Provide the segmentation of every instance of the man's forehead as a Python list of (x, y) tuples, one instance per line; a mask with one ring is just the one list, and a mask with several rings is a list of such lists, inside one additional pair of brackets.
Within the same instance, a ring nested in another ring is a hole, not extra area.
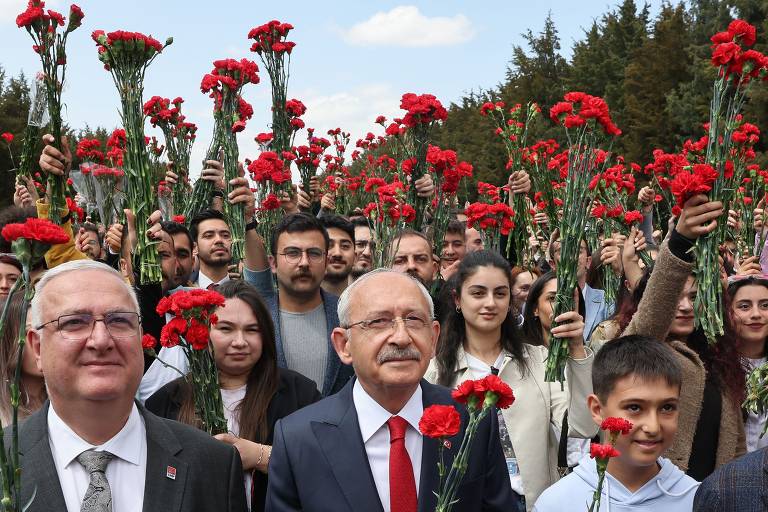
[[(367, 300), (351, 300), (352, 307), (364, 312), (376, 310), (392, 310), (398, 307), (407, 307), (415, 309), (428, 309), (428, 304), (416, 281), (406, 274), (390, 272), (386, 272), (368, 278), (356, 287), (355, 293), (363, 295)], [(372, 293), (375, 289), (378, 293)]]
[(404, 237), (395, 242), (397, 249), (396, 255), (400, 256), (401, 255), (431, 254), (431, 247), (428, 242), (421, 238), (416, 236), (411, 236), (407, 237)]
[[(45, 301), (48, 305), (54, 306), (77, 301), (86, 301), (90, 303), (101, 305), (113, 301), (123, 302), (127, 305), (132, 305), (130, 294), (120, 277), (105, 271), (91, 270), (92, 271), (71, 272), (53, 278), (43, 289), (40, 299)], [(98, 293), (98, 300), (93, 299)]]
[(346, 240), (352, 241), (352, 239), (349, 234), (342, 230), (337, 228), (328, 228), (327, 231), (330, 239), (335, 241)]

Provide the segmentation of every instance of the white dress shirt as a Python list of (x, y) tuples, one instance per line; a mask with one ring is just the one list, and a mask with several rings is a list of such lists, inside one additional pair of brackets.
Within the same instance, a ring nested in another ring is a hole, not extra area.
[[(389, 467), (390, 437), (387, 422), (393, 415), (376, 402), (363, 388), (359, 381), (356, 381), (353, 388), (353, 400), (369, 464), (380, 499), (385, 512), (390, 512)], [(402, 409), (397, 415), (406, 420), (408, 424), (405, 437), (405, 446), (412, 464), (417, 496), (419, 491), (420, 473), (422, 457), (423, 439), (418, 429), (418, 424), (423, 412), (422, 391), (420, 384), (414, 393)]]
[[(198, 284), (199, 288), (203, 289), (207, 289), (209, 285), (214, 284), (214, 282), (214, 281), (207, 276), (201, 271), (199, 271), (198, 278)], [(229, 274), (227, 275), (219, 281), (215, 283), (215, 284), (220, 285), (230, 280)]]
[(112, 496), (112, 512), (134, 512), (142, 510), (147, 466), (147, 452), (146, 431), (144, 422), (135, 404), (124, 427), (111, 439), (99, 446), (95, 446), (80, 438), (56, 413), (52, 404), (48, 409), (47, 421), (50, 447), (68, 512), (80, 512), (82, 501), (88, 487), (90, 478), (85, 469), (76, 459), (79, 454), (86, 450), (107, 451), (114, 455), (105, 472)]

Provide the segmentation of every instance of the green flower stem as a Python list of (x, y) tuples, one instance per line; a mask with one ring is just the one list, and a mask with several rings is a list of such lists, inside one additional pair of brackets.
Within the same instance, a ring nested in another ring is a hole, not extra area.
[[(231, 256), (231, 264), (238, 264), (244, 257), (245, 221), (243, 203), (232, 204), (226, 197), (224, 203), (224, 212), (230, 228), (232, 237)], [(223, 134), (223, 151), (224, 155), (223, 162), (227, 194), (235, 189), (230, 185), (230, 181), (240, 176), (238, 163), (239, 151), (236, 135), (231, 129), (226, 129)], [(237, 115), (238, 93), (234, 91), (230, 91), (228, 87), (224, 86), (224, 96), (222, 107), (224, 118), (231, 121)]]
[(218, 377), (218, 373), (212, 353), (213, 347), (206, 350), (194, 350), (185, 341), (184, 346), (190, 365), (190, 374), (192, 378), (193, 395), (197, 414), (205, 431), (212, 435), (228, 432), (227, 424), (223, 414), (223, 405)]

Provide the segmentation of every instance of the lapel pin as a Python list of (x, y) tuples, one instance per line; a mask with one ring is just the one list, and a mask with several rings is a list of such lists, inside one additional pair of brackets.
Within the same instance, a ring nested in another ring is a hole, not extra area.
[(447, 439), (446, 438), (443, 442), (443, 446), (447, 449), (451, 449), (451, 442)]
[(177, 472), (176, 468), (171, 466), (167, 466), (166, 475), (167, 479), (175, 480), (176, 478), (176, 472)]

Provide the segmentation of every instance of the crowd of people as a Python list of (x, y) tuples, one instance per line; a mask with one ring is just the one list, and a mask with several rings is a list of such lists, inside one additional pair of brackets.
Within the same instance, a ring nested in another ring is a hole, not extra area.
[[(359, 211), (345, 217), (335, 212), (333, 198), (300, 189), (281, 203), (283, 216), (266, 245), (253, 224), (254, 196), (245, 177), (225, 184), (221, 163), (209, 160), (199, 179), (210, 180), (217, 191), (210, 206), (184, 224), (162, 219), (159, 211), (149, 216), (149, 226), (135, 226), (133, 211), (126, 211), (123, 225), (75, 224), (67, 213), (62, 223), (70, 241), (51, 247), (30, 276), (35, 289), (26, 325), (21, 325), (21, 294), (5, 303), (6, 327), (0, 338), (0, 421), (7, 428), (13, 415), (8, 385), (16, 372), (19, 332), (26, 332), (20, 388), (22, 502), (31, 501), (28, 510), (111, 511), (361, 511), (410, 512), (434, 510), (438, 485), (438, 441), (420, 434), (419, 421), (425, 408), (435, 404), (455, 404), (449, 391), (467, 381), (495, 374), (514, 390), (513, 406), (489, 415), (479, 426), (453, 511), (587, 511), (600, 479), (589, 449), (606, 417), (621, 417), (632, 422), (632, 430), (615, 441), (619, 454), (608, 463), (600, 510), (765, 510), (763, 491), (768, 486), (768, 439), (761, 436), (768, 418), (742, 410), (748, 371), (765, 363), (768, 334), (768, 279), (759, 257), (737, 258), (731, 246), (722, 248), (722, 283), (725, 296), (725, 334), (712, 345), (695, 325), (694, 301), (697, 289), (691, 248), (698, 238), (715, 230), (723, 206), (699, 194), (688, 201), (665, 235), (653, 230), (653, 189), (642, 188), (637, 201), (644, 206), (642, 228), (600, 240), (596, 251), (584, 237), (578, 259), (575, 310), (553, 316), (561, 242), (553, 226), (549, 238), (531, 237), (533, 259), (524, 267), (510, 265), (510, 254), (485, 249), (483, 236), (455, 211), (441, 249), (434, 250), (429, 231), (402, 230), (386, 248), (376, 241), (369, 219)], [(199, 428), (184, 350), (157, 344), (151, 356), (142, 350), (143, 333), (159, 338), (167, 319), (155, 310), (161, 298), (192, 287), (215, 290), (225, 298), (209, 334), (229, 433), (209, 436)], [(0, 211), (0, 226), (48, 215), (49, 199), (18, 183), (13, 206)], [(163, 282), (141, 285), (134, 253), (138, 230), (146, 230), (156, 243)], [(232, 265), (232, 232), (222, 209), (224, 201), (244, 204), (246, 231), (243, 262)], [(0, 299), (4, 300), (23, 269), (8, 244), (0, 239)], [(564, 384), (544, 379), (551, 338), (568, 340)], [(39, 164), (45, 173), (67, 174), (72, 157), (55, 149), (48, 137)], [(614, 273), (623, 283), (615, 303), (605, 298), (600, 270)], [(520, 170), (509, 175), (510, 197), (530, 191), (530, 176)], [(428, 176), (413, 184), (427, 198), (435, 188)], [(374, 254), (385, 251), (392, 267), (373, 269)], [(638, 254), (650, 251), (655, 263), (646, 268)], [(449, 465), (458, 446), (441, 451)], [(462, 414), (459, 444), (466, 428), (466, 410)]]

